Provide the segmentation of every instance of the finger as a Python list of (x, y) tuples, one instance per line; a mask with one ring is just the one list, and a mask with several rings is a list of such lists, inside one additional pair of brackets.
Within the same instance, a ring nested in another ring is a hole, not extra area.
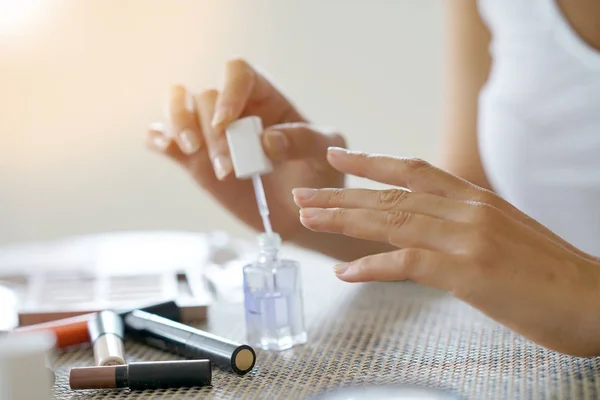
[(471, 213), (469, 209), (470, 204), (426, 193), (414, 192), (401, 189), (378, 190), (358, 189), (320, 189), (298, 188), (293, 190), (294, 201), (301, 208), (354, 208), (370, 209), (382, 211), (399, 211), (425, 215), (437, 218), (447, 219), (459, 222), (471, 222)]
[(222, 131), (227, 125), (240, 117), (255, 87), (258, 76), (255, 70), (244, 60), (235, 59), (228, 62), (225, 68), (224, 85), (217, 99), (214, 114), (212, 121), (212, 126), (217, 129)]
[(343, 136), (333, 129), (319, 128), (310, 124), (298, 123), (273, 125), (263, 133), (262, 137), (263, 147), (267, 155), (274, 160), (289, 160), (311, 158), (317, 158), (322, 159), (326, 157), (327, 149), (332, 146), (336, 146), (340, 147), (345, 146), (345, 140)]
[(181, 86), (177, 85), (171, 89), (168, 107), (168, 116), (172, 134), (174, 139), (184, 154), (190, 155), (199, 150), (201, 144), (199, 128), (196, 123), (189, 97), (185, 88)]
[(403, 212), (370, 210), (366, 209), (349, 209), (337, 208), (333, 209), (303, 208), (300, 212), (300, 221), (306, 227), (314, 231), (341, 234), (351, 237), (380, 242), (386, 242), (402, 248), (416, 247), (452, 253), (460, 253), (467, 249), (466, 244), (471, 242), (473, 233), (471, 227), (466, 224), (434, 218), (428, 216)]
[(331, 165), (341, 172), (371, 179), (380, 182), (403, 187), (416, 191), (436, 194), (454, 199), (486, 204), (502, 212), (536, 232), (544, 235), (556, 243), (586, 259), (592, 258), (563, 239), (544, 226), (527, 215), (514, 206), (492, 192), (478, 187), (467, 181), (434, 167), (423, 160), (416, 159), (398, 158), (354, 152), (339, 148), (333, 148), (328, 150), (328, 159)]
[(178, 162), (183, 163), (187, 157), (181, 150), (172, 138), (167, 134), (163, 125), (159, 123), (155, 123), (151, 125), (147, 135), (147, 144), (151, 149), (167, 156)]
[(452, 292), (454, 286), (453, 282), (460, 276), (460, 272), (464, 267), (465, 262), (460, 256), (444, 254), (439, 252), (422, 249), (408, 248), (390, 252), (372, 255), (347, 263), (338, 264), (333, 268), (337, 277), (345, 282), (394, 281), (403, 281), (407, 280)]
[(443, 171), (420, 159), (406, 158), (401, 158), (357, 152), (352, 152), (344, 149), (332, 148), (328, 150), (328, 160), (333, 167), (342, 172), (388, 184), (407, 188), (413, 191), (431, 193), (463, 200), (469, 200), (471, 193), (476, 187), (467, 181)]
[(233, 170), (232, 164), (228, 149), (226, 137), (223, 132), (218, 130), (213, 127), (211, 122), (215, 111), (215, 105), (219, 93), (215, 90), (209, 90), (193, 97), (196, 105), (198, 119), (201, 126), (204, 139), (215, 176), (220, 180), (225, 179)]

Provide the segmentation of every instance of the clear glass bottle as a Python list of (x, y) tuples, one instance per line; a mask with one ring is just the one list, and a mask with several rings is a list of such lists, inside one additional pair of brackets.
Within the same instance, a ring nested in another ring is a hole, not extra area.
[(278, 255), (281, 244), (281, 237), (275, 233), (259, 235), (258, 239), (260, 251), (257, 261), (243, 267), (244, 283), (245, 313), (247, 338), (250, 345), (267, 350), (284, 350), (306, 342), (307, 338), (304, 323), (304, 314), (300, 270), (300, 264), (293, 260), (279, 259)]

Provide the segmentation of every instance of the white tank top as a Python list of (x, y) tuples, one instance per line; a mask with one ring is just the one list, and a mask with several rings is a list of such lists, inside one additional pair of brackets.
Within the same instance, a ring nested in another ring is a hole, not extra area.
[(490, 48), (493, 64), (489, 79), (480, 94), (478, 130), (481, 159), (490, 184), (497, 193), (580, 249), (600, 257), (600, 53), (580, 38), (564, 17), (554, 0), (479, 0), (480, 12), (493, 36)]

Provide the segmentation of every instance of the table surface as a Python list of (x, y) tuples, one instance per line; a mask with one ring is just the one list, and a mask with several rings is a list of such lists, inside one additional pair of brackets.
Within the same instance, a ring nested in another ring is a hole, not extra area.
[[(126, 390), (70, 391), (68, 384), (68, 372), (71, 367), (93, 365), (93, 355), (89, 347), (62, 353), (55, 362), (57, 380), (54, 389), (54, 399), (119, 399), (132, 398), (191, 399), (252, 399), (307, 398), (342, 387), (391, 384), (407, 384), (446, 389), (465, 399), (600, 399), (600, 358), (586, 359), (568, 357), (539, 347), (501, 326), (467, 305), (442, 292), (408, 283), (347, 284), (337, 280), (332, 273), (333, 260), (292, 248), (286, 250), (288, 257), (298, 259), (303, 263), (304, 298), (309, 339), (307, 344), (282, 352), (257, 351), (257, 364), (253, 371), (242, 377), (217, 369), (213, 372), (213, 387), (137, 392)], [(210, 307), (208, 323), (199, 327), (240, 342), (244, 341), (243, 305), (218, 303)], [(172, 360), (179, 357), (138, 344), (126, 342), (128, 361)]]

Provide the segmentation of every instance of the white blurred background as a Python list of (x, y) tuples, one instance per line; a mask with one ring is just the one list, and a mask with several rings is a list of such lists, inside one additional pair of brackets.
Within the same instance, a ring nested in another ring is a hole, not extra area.
[(442, 0), (0, 0), (0, 243), (53, 239), (76, 234), (133, 229), (178, 229), (196, 231), (223, 229), (244, 237), (250, 233), (209, 198), (177, 166), (145, 149), (144, 134), (148, 123), (162, 119), (165, 96), (171, 83), (182, 83), (195, 91), (218, 85), (223, 63), (232, 56), (241, 56), (265, 69), (310, 118), (319, 123), (338, 126), (346, 134), (353, 149), (420, 157), (434, 161), (442, 98)]

